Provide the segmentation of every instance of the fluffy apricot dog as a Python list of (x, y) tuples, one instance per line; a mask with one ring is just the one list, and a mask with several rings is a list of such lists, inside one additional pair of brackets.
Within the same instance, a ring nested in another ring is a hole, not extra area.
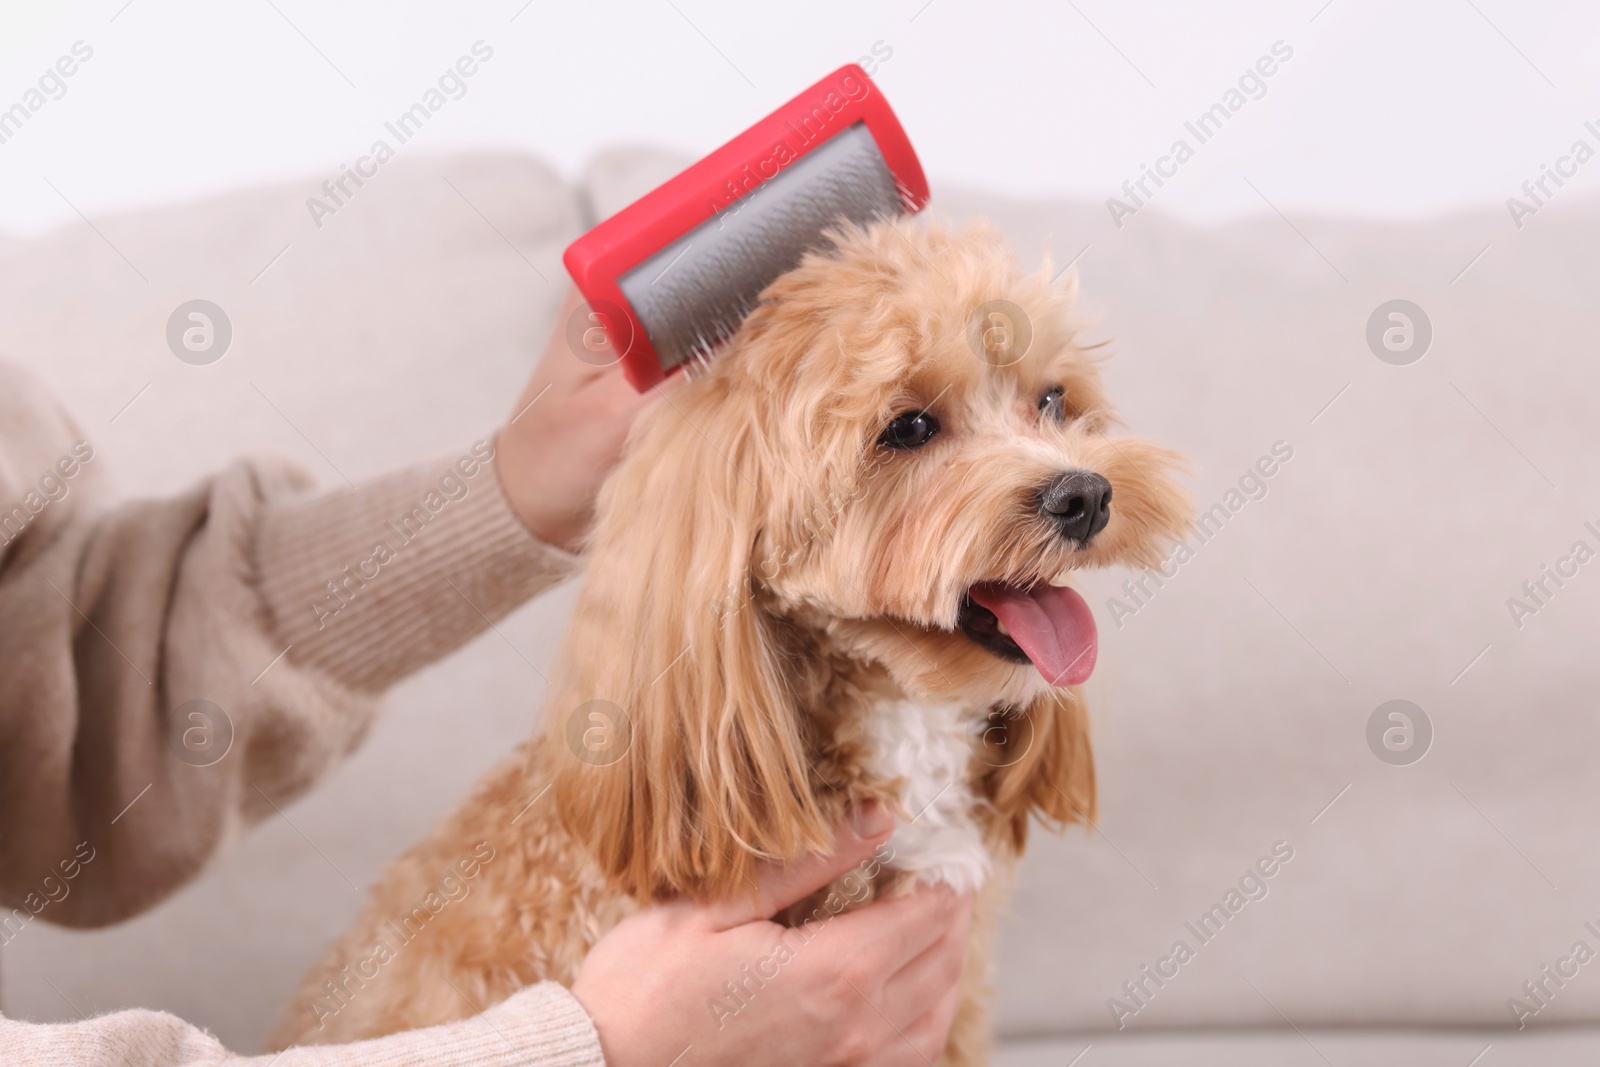
[[(602, 488), (582, 592), (546, 706), (546, 729), (491, 773), (460, 809), (390, 867), (356, 924), (306, 976), (274, 1043), (345, 1041), (462, 1018), (538, 979), (569, 983), (594, 941), (641, 904), (668, 894), (710, 899), (749, 891), (757, 863), (826, 848), (848, 803), (876, 797), (899, 813), (889, 859), (861, 879), (791, 910), (791, 924), (921, 879), (975, 892), (976, 916), (956, 1022), (942, 1062), (967, 1065), (987, 1060), (987, 975), (994, 914), (1034, 816), (1054, 827), (1093, 818), (1094, 772), (1080, 685), (1096, 663), (1096, 624), (1069, 580), (1079, 568), (1156, 563), (1188, 519), (1188, 501), (1171, 477), (1177, 455), (1140, 438), (1117, 436), (1095, 363), (1077, 343), (1073, 292), (1021, 273), (1003, 245), (984, 230), (882, 224), (843, 230), (770, 287), (734, 337), (682, 387), (641, 414), (622, 463)], [(369, 978), (374, 945), (394, 943), (400, 928), (414, 935)], [(725, 990), (707, 990), (708, 1011), (737, 1009)]]

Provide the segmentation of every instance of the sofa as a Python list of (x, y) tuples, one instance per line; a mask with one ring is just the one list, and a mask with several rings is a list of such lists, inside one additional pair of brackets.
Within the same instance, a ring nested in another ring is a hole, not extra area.
[[(988, 218), (1027, 266), (1073, 264), (1123, 422), (1188, 454), (1201, 524), (1162, 569), (1089, 574), (1082, 585), (1102, 629), (1099, 667), (1090, 684), (1101, 806), (1096, 827), (1034, 833), (1002, 931), (996, 967), (998, 1062), (1009, 1065), (1285, 1064), (1566, 1065), (1600, 1061), (1600, 861), (1593, 821), (1600, 810), (1600, 562), (1600, 361), (1594, 360), (1600, 203), (1572, 194), (1518, 228), (1501, 206), (1406, 222), (1263, 214), (1203, 228), (1148, 210), (1115, 221), (1102, 203), (1021, 200), (939, 185), (931, 209), (954, 220)], [(314, 179), (77, 222), (36, 238), (0, 238), (0, 357), (34, 369), (66, 402), (129, 497), (176, 491), (243, 451), (287, 454), (331, 485), (460, 448), (503, 419), (548, 331), (566, 283), (558, 257), (568, 241), (684, 162), (669, 152), (629, 147), (602, 155), (575, 181), (524, 155), (474, 154), (397, 159), (330, 217), (308, 212)], [(306, 965), (356, 916), (365, 886), (539, 721), (542, 685), (574, 596), (568, 584), (393, 691), (386, 716), (345, 766), (217, 859), (205, 876), (141, 918), (101, 932), (31, 928), (0, 952), (6, 1013), (44, 1020), (137, 1004), (174, 1011), (242, 1050), (256, 1049)], [(175, 359), (164, 333), (174, 307), (198, 297), (224, 308), (234, 335), (224, 358), (202, 366)]]

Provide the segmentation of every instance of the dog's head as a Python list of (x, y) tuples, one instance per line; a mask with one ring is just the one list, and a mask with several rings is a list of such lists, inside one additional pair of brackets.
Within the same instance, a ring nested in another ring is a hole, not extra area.
[(766, 290), (760, 305), (697, 377), (642, 416), (622, 465), (602, 491), (584, 600), (575, 619), (568, 673), (554, 691), (556, 720), (584, 702), (604, 698), (627, 715), (626, 749), (613, 764), (579, 757), (557, 779), (561, 810), (608, 870), (641, 895), (664, 890), (712, 893), (730, 888), (755, 861), (827, 844), (832, 805), (814, 795), (808, 763), (818, 726), (798, 710), (844, 696), (830, 690), (842, 673), (878, 677), (906, 695), (995, 707), (1003, 758), (989, 760), (980, 784), (996, 823), (1019, 848), (1030, 812), (1068, 822), (1093, 810), (1092, 771), (1082, 710), (1069, 688), (1089, 677), (1097, 652), (1093, 617), (1068, 580), (1077, 568), (1155, 563), (1188, 518), (1188, 501), (1170, 477), (1176, 454), (1138, 438), (1117, 437), (1095, 363), (1076, 342), (1072, 292), (1020, 272), (1003, 245), (984, 231), (878, 225), (845, 231)]

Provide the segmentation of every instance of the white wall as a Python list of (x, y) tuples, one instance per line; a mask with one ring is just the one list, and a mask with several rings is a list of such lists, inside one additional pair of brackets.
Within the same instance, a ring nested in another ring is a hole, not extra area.
[(1106, 196), (1154, 159), (1274, 41), (1284, 40), (1295, 56), (1159, 197), (1162, 208), (1204, 219), (1267, 210), (1245, 177), (1281, 210), (1428, 215), (1476, 201), (1502, 201), (1569, 145), (1587, 118), (1600, 118), (1600, 8), (1571, 2), (1318, 0), (1059, 4), (929, 0), (772, 6), (713, 0), (559, 3), (543, 0), (456, 4), (258, 0), (222, 5), (192, 0), (98, 0), (58, 6), (10, 4), (0, 14), (0, 107), (16, 101), (43, 70), (80, 38), (96, 50), (62, 99), (49, 102), (0, 151), (0, 232), (42, 228), (88, 214), (284, 177), (323, 176), (365, 149), (387, 119), (408, 105), (475, 39), (491, 44), (496, 56), (424, 135), (425, 150), (484, 144), (535, 151), (574, 174), (597, 146), (631, 137), (704, 152), (833, 66), (866, 53), (876, 41), (893, 53), (879, 74), (936, 183), (942, 180), (1025, 193)]

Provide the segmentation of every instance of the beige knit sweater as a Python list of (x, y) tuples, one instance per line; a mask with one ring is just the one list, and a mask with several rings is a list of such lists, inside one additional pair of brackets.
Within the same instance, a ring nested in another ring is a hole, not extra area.
[[(357, 489), (313, 494), (307, 475), (279, 462), (239, 462), (176, 498), (114, 503), (95, 447), (35, 380), (0, 363), (0, 946), (36, 920), (84, 928), (113, 923), (149, 908), (186, 883), (243, 830), (300, 795), (358, 745), (373, 722), (382, 688), (461, 645), (492, 621), (573, 571), (573, 556), (536, 541), (510, 510), (501, 492), (487, 442)], [(595, 1028), (567, 990), (544, 982), (467, 1021), (350, 1046), (294, 1050), (277, 1061), (280, 1067), (365, 1063), (545, 1067), (602, 1063)], [(205, 1064), (242, 1062), (201, 1031), (163, 1013), (128, 1011), (63, 1025), (33, 1025), (0, 1018), (0, 1061), (36, 1064)]]

